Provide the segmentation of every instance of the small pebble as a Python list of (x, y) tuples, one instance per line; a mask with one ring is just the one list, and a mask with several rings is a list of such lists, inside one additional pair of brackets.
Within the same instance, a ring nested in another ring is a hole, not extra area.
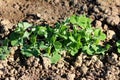
[(95, 62), (95, 66), (96, 68), (100, 68), (104, 66), (102, 62), (99, 60)]
[(116, 37), (116, 33), (112, 30), (107, 30), (107, 40), (115, 39)]
[(15, 80), (15, 78), (14, 77), (10, 77), (10, 80)]
[(0, 75), (3, 75), (3, 71), (1, 69), (0, 71)]
[(98, 13), (100, 12), (98, 8), (95, 6), (94, 9), (95, 12)]
[(48, 69), (49, 66), (51, 66), (51, 62), (49, 58), (43, 57), (43, 64), (46, 70), (47, 69)]
[(81, 70), (83, 73), (84, 74), (86, 74), (88, 70), (88, 67), (86, 65), (82, 65)]
[(87, 11), (88, 9), (86, 4), (84, 4), (82, 8), (83, 8), (84, 11)]
[(114, 53), (113, 52), (111, 56), (108, 56), (108, 62), (112, 64), (116, 64), (118, 61), (118, 55)]
[(75, 76), (75, 74), (68, 73), (68, 80), (74, 80)]
[(102, 31), (102, 22), (98, 20), (95, 21), (95, 26), (96, 28), (100, 28)]
[(119, 11), (117, 7), (112, 7), (112, 15), (119, 15)]
[(2, 64), (0, 62), (0, 69), (4, 68)]
[(104, 23), (104, 27), (103, 27), (106, 32), (108, 30), (108, 26), (105, 24)]
[(82, 60), (82, 54), (80, 54), (77, 58), (75, 64), (76, 67), (80, 67), (81, 66), (83, 61)]
[(5, 77), (5, 80), (9, 80), (8, 76), (6, 79)]
[(119, 24), (120, 20), (119, 16), (115, 15), (112, 15), (106, 18), (108, 19), (106, 20), (108, 24), (113, 25), (111, 26), (115, 26)]

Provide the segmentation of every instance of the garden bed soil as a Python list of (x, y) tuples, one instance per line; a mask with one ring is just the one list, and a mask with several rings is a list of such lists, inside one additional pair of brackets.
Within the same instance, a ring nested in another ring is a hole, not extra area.
[(11, 48), (11, 52), (9, 57), (5, 60), (0, 60), (0, 80), (120, 80), (120, 54), (118, 54), (115, 45), (115, 41), (119, 39), (120, 27), (120, 0), (0, 0), (0, 40), (4, 39), (5, 36), (7, 36), (13, 31), (16, 26), (15, 26), (18, 22), (25, 21), (35, 24), (48, 24), (52, 26), (54, 26), (55, 23), (59, 21), (60, 22), (67, 18), (68, 17), (74, 14), (81, 15), (81, 14), (85, 14), (92, 19), (92, 23), (93, 27), (98, 27), (102, 29), (107, 35), (107, 39), (106, 42), (111, 44), (111, 47), (109, 51), (103, 56), (93, 55), (95, 56), (88, 56), (82, 53), (79, 53), (78, 56), (74, 57), (70, 57), (70, 56), (62, 58), (57, 64), (50, 64), (50, 60), (48, 58), (42, 57), (32, 57), (28, 58), (28, 59), (21, 55), (16, 49), (16, 47)]

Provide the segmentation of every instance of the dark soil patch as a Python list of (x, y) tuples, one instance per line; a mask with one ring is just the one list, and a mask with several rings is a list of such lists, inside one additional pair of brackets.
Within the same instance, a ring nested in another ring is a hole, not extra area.
[(3, 61), (0, 61), (0, 80), (120, 80), (120, 54), (117, 54), (117, 53), (114, 47), (115, 43), (115, 41), (119, 39), (120, 21), (120, 0), (0, 0), (0, 40), (9, 34), (14, 28), (17, 23), (22, 21), (26, 21), (35, 24), (46, 24), (53, 25), (58, 21), (62, 21), (66, 18), (73, 14), (77, 14), (79, 15), (84, 13), (88, 16), (93, 20), (93, 26), (96, 27), (98, 26), (100, 28), (107, 34), (107, 38), (106, 42), (111, 43), (111, 45), (112, 49), (103, 57), (104, 56), (100, 56), (99, 60), (96, 55), (91, 57), (86, 56), (88, 55), (83, 54), (77, 55), (79, 56), (74, 59), (68, 57), (67, 60), (62, 59), (59, 63), (55, 65), (51, 65), (49, 59), (40, 57), (39, 58), (31, 57), (27, 59), (24, 57), (19, 53), (15, 52), (16, 48), (11, 48), (13, 49), (10, 56), (7, 60)]

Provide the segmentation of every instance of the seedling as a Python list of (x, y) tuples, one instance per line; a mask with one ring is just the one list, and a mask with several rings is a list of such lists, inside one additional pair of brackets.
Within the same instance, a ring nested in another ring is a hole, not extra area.
[[(45, 26), (41, 26), (37, 25), (38, 26), (33, 26), (33, 25), (26, 22), (24, 22), (18, 23), (17, 27), (14, 32), (11, 33), (9, 38), (9, 42), (10, 42), (12, 46), (16, 46), (20, 47), (20, 49), (21, 53), (27, 57), (34, 56), (45, 56), (49, 57), (52, 63), (57, 63), (61, 58), (62, 57), (61, 54), (62, 51), (66, 51), (68, 53), (73, 56), (75, 56), (78, 52), (79, 51), (83, 52), (89, 55), (102, 54), (104, 54), (109, 48), (109, 46), (106, 47), (99, 45), (100, 42), (105, 40), (106, 39), (106, 35), (99, 29), (98, 29), (91, 27), (91, 20), (84, 15), (80, 16), (72, 15), (74, 16), (72, 16), (64, 21), (65, 22), (60, 23), (56, 23), (55, 28), (53, 28)], [(8, 47), (4, 48), (7, 49)], [(2, 52), (4, 52), (3, 50)]]

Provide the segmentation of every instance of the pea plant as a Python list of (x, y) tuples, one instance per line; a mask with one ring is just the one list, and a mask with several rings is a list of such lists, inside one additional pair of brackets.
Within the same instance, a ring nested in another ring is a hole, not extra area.
[[(68, 18), (64, 21), (60, 23), (56, 23), (56, 24), (53, 29), (49, 26), (45, 26), (33, 25), (26, 22), (19, 22), (16, 28), (10, 35), (6, 41), (10, 44), (9, 46), (18, 46), (22, 54), (27, 57), (34, 56), (44, 56), (49, 57), (52, 63), (56, 63), (60, 60), (62, 56), (61, 53), (62, 51), (66, 51), (66, 54), (68, 54), (72, 56), (75, 56), (78, 52), (82, 52), (88, 55), (104, 54), (109, 48), (109, 45), (103, 46), (99, 44), (100, 42), (105, 40), (106, 39), (106, 35), (100, 30), (102, 29), (95, 28), (91, 26), (91, 20), (84, 15), (79, 16), (75, 15), (74, 15), (69, 18)], [(9, 48), (7, 44), (6, 46), (1, 46), (0, 49), (0, 57), (1, 59), (5, 58), (6, 55), (4, 55), (9, 53)]]

